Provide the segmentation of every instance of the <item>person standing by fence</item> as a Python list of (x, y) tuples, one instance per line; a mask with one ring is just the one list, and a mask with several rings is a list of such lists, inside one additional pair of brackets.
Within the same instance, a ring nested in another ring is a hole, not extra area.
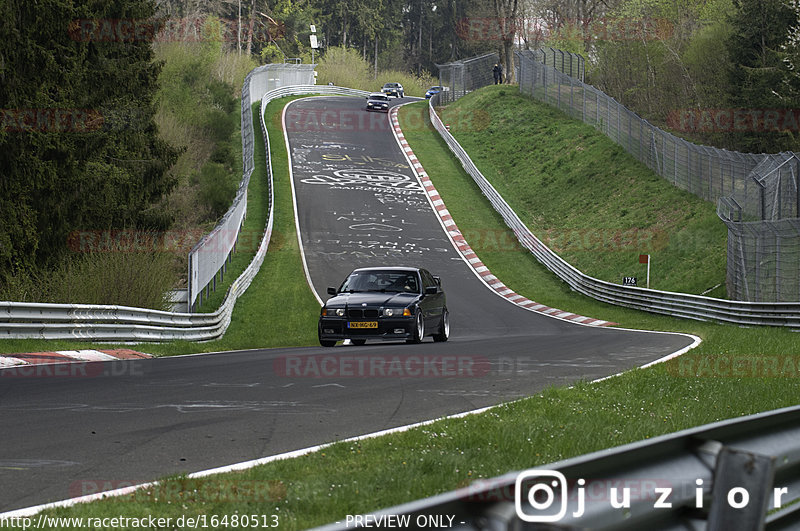
[(502, 84), (502, 68), (499, 63), (495, 63), (494, 67), (493, 68), (493, 72), (494, 84)]

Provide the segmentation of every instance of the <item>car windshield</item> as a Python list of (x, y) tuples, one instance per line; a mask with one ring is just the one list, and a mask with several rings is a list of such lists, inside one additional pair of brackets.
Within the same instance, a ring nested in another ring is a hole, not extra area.
[(370, 98), (372, 100), (389, 101), (389, 100), (388, 96), (381, 94), (379, 95), (371, 95)]
[(400, 292), (419, 293), (418, 284), (415, 273), (407, 271), (373, 270), (367, 271), (358, 271), (351, 274), (342, 285), (339, 290), (341, 292)]

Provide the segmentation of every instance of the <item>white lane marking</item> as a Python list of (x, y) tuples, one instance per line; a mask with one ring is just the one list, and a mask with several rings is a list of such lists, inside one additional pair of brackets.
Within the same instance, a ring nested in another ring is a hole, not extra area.
[(283, 131), (288, 160), (289, 180), (291, 186), (296, 234), (303, 266), (304, 273), (309, 286), (320, 306), (325, 304), (316, 289), (310, 276), (309, 270), (302, 240), (298, 211), (297, 196), (294, 183), (293, 174), (293, 162), (291, 150), (289, 142), (287, 129), (285, 123), (285, 116), (287, 108), (295, 102), (303, 100), (308, 98), (301, 98), (293, 100), (286, 104), (282, 110), (281, 117), (281, 124)]

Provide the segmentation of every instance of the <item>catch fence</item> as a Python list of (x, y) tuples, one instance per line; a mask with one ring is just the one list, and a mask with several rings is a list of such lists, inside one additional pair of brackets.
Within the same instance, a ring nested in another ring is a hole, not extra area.
[(570, 116), (595, 127), (648, 167), (677, 186), (711, 202), (718, 203), (718, 213), (729, 229), (727, 285), (729, 296), (737, 300), (757, 302), (779, 302), (800, 301), (800, 261), (789, 259), (800, 254), (800, 233), (796, 219), (800, 214), (798, 195), (800, 176), (797, 153), (751, 154), (694, 144), (654, 126), (601, 91), (542, 62), (538, 51), (515, 52), (519, 63), (519, 87), (521, 92), (558, 108)]
[(445, 88), (440, 95), (439, 102), (443, 105), (455, 101), (470, 92), (493, 83), (493, 66), (499, 62), (499, 55), (495, 53), (489, 53), (468, 59), (435, 66), (439, 69), (439, 84)]
[(215, 227), (196, 244), (189, 253), (188, 262), (187, 310), (191, 312), (202, 302), (204, 290), (207, 297), (216, 287), (217, 279), (222, 280), (237, 244), (239, 232), (246, 214), (248, 185), (254, 166), (253, 158), (254, 148), (254, 132), (252, 124), (252, 104), (260, 100), (265, 93), (286, 86), (308, 86), (314, 84), (314, 65), (267, 64), (253, 70), (248, 74), (242, 87), (241, 102), (241, 128), (243, 160), (243, 176), (231, 206)]

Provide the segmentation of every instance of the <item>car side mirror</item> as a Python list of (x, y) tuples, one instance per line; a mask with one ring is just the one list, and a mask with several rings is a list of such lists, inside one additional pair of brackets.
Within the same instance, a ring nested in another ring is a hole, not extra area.
[(330, 295), (336, 295), (337, 293), (337, 292), (336, 288), (332, 287), (328, 287), (327, 289), (327, 293)]
[(438, 287), (436, 286), (429, 286), (425, 288), (425, 294), (430, 295), (437, 294), (438, 292)]

